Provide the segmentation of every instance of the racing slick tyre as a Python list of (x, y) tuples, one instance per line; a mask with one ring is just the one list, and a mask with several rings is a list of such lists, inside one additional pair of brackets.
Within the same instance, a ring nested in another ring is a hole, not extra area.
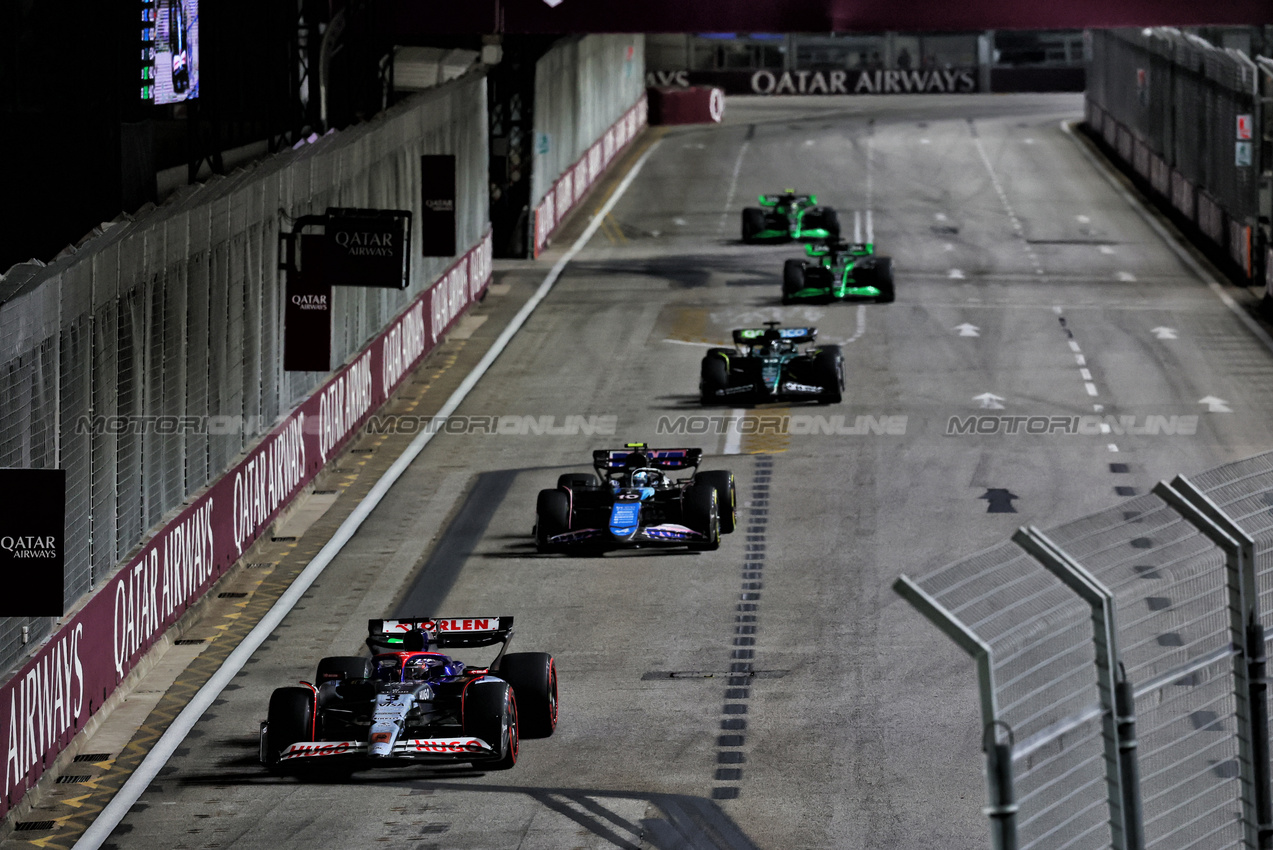
[(839, 346), (830, 345), (821, 347), (814, 357), (812, 367), (812, 379), (816, 384), (828, 388), (817, 400), (819, 404), (839, 403), (842, 399), (842, 394), (845, 384), (843, 356)]
[(558, 685), (554, 659), (550, 654), (538, 652), (508, 653), (501, 660), (496, 674), (512, 686), (519, 713), (519, 733), (526, 738), (545, 738), (552, 735), (557, 723), (558, 703)]
[(700, 391), (701, 400), (702, 404), (722, 403), (722, 396), (717, 395), (718, 391), (726, 389), (729, 382), (727, 360), (716, 350), (711, 350), (703, 359), (701, 366)]
[(783, 271), (782, 300), (784, 304), (790, 304), (796, 294), (805, 288), (805, 268), (803, 260), (793, 258), (785, 261)]
[(507, 682), (476, 682), (465, 691), (462, 703), (462, 722), (464, 734), (479, 738), (492, 746), (500, 757), (494, 763), (482, 761), (481, 766), (497, 770), (509, 769), (515, 765), (519, 748), (519, 734), (517, 710), (514, 690)]
[(690, 549), (709, 551), (718, 549), (720, 544), (720, 515), (716, 488), (710, 485), (698, 484), (688, 489), (685, 496), (685, 509), (687, 524), (693, 529), (706, 535), (706, 540), (689, 544)]
[(541, 490), (537, 499), (535, 532), (536, 546), (540, 553), (560, 552), (560, 548), (549, 542), (550, 537), (564, 532), (569, 528), (570, 512), (570, 500), (566, 493), (556, 489), (552, 490)]
[(749, 242), (755, 239), (757, 235), (766, 229), (765, 211), (761, 209), (749, 207), (742, 210), (742, 238), (744, 242)]
[(261, 749), (262, 760), (270, 767), (277, 769), (279, 765), (279, 755), (293, 743), (314, 740), (314, 697), (312, 689), (299, 687), (276, 688), (270, 698), (267, 725), (263, 734)]
[(599, 485), (597, 478), (592, 473), (566, 473), (559, 476), (556, 487), (570, 489), (595, 487)]
[(894, 280), (892, 262), (892, 258), (883, 257), (876, 259), (873, 285), (878, 289), (880, 293), (876, 300), (880, 303), (889, 303), (895, 300)]
[(328, 681), (339, 681), (369, 679), (372, 675), (372, 667), (370, 658), (359, 656), (337, 656), (322, 658), (317, 667), (315, 684), (319, 685)]
[(731, 533), (736, 528), (736, 489), (734, 475), (731, 471), (714, 470), (698, 473), (695, 477), (696, 484), (711, 486), (716, 490), (720, 533), (725, 534)]

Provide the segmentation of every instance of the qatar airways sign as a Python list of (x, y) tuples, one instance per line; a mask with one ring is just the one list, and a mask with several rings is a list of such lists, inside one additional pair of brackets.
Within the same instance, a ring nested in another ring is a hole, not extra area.
[(324, 277), (330, 286), (354, 286), (405, 289), (409, 281), (409, 265), (408, 250), (412, 215), (410, 211), (339, 208), (328, 208), (325, 232), (325, 260)]
[(697, 86), (718, 87), (728, 94), (741, 94), (775, 96), (786, 95), (952, 94), (978, 92), (978, 76), (974, 68), (889, 70), (798, 70), (792, 71), (770, 70), (740, 71), (652, 71), (647, 74), (647, 84), (651, 86), (688, 88)]
[(60, 469), (0, 468), (0, 492), (13, 495), (0, 513), (0, 579), (6, 592), (0, 595), (0, 617), (58, 617), (63, 614), (65, 501), (66, 473)]

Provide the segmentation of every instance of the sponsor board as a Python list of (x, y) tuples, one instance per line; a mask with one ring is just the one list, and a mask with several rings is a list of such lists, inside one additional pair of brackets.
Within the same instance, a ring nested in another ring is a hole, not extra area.
[[(228, 471), (147, 541), (138, 554), (112, 577), (0, 689), (0, 708), (5, 758), (0, 818), (16, 805), (164, 632), (234, 564), (333, 455), (341, 449), (458, 317), (490, 285), (490, 232), (371, 342), (355, 360), (338, 371)], [(438, 297), (447, 298), (447, 322), (428, 324), (423, 317)]]
[(64, 612), (64, 545), (66, 502), (66, 471), (61, 469), (0, 468), (0, 489), (7, 494), (15, 494), (0, 514), (0, 579), (6, 592), (0, 600), (0, 617), (60, 617)]
[(666, 87), (718, 87), (727, 95), (858, 95), (881, 94), (947, 94), (978, 92), (978, 75), (975, 68), (892, 70), (866, 69), (801, 70), (677, 71), (652, 71), (647, 74), (647, 85)]

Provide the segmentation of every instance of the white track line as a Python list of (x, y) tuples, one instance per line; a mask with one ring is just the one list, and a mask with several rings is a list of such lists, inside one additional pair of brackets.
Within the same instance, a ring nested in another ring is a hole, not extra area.
[(1268, 350), (1273, 351), (1273, 339), (1223, 288), (1204, 268), (1166, 229), (1141, 202), (1124, 187), (1110, 171), (1110, 167), (1101, 162), (1074, 134), (1069, 120), (1063, 120), (1060, 125), (1063, 132), (1070, 136), (1078, 149), (1093, 167), (1140, 216), (1168, 246), (1211, 290)]
[(742, 161), (751, 141), (744, 140), (735, 163), (724, 209), (723, 209), (718, 227), (718, 235), (723, 234), (725, 227), (729, 211), (732, 206), (737, 187)]
[(741, 439), (741, 430), (738, 424), (746, 413), (744, 409), (735, 409), (731, 411), (731, 415), (724, 447), (722, 454), (727, 455), (735, 455), (740, 453)]
[[(310, 563), (294, 581), (259, 623), (228, 656), (221, 666), (185, 707), (113, 798), (75, 844), (73, 850), (97, 850), (121, 821), (192, 729), (194, 725), (340, 551), (433, 437), (435, 432), (431, 429), (418, 436), (394, 462)], [(536, 292), (499, 336), (492, 347), (448, 399), (436, 415), (443, 420), (453, 413), (488, 370), (539, 304), (549, 293), (566, 266), (592, 237), (605, 217), (625, 193), (659, 144), (657, 140), (638, 160), (572, 247), (554, 265)]]

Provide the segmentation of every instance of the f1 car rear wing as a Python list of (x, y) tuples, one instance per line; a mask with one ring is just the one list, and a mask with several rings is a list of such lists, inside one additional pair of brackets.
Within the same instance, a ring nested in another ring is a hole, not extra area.
[(672, 471), (695, 468), (700, 464), (702, 457), (702, 448), (672, 448), (650, 449), (643, 444), (628, 444), (625, 448), (613, 450), (593, 450), (593, 465), (604, 476), (605, 472), (625, 468), (629, 456), (634, 452), (640, 452), (648, 458), (650, 468)]
[(805, 248), (807, 256), (817, 257), (824, 256), (834, 251), (839, 251), (858, 256), (864, 256), (873, 253), (873, 243), (851, 243), (844, 240), (827, 240), (827, 241), (807, 244)]
[(426, 637), (429, 645), (439, 648), (483, 647), (507, 642), (513, 634), (513, 616), (494, 617), (383, 619), (368, 620), (367, 646), (373, 651), (423, 649), (421, 638)]
[(762, 194), (758, 196), (759, 203), (763, 206), (776, 206), (782, 203), (795, 203), (801, 205), (816, 205), (818, 201), (816, 195), (808, 194)]
[(733, 331), (733, 340), (736, 345), (760, 345), (764, 340), (765, 334), (770, 330), (777, 330), (780, 339), (787, 342), (798, 343), (810, 343), (816, 339), (817, 329), (813, 327), (801, 327), (797, 328), (759, 328), (737, 329)]

